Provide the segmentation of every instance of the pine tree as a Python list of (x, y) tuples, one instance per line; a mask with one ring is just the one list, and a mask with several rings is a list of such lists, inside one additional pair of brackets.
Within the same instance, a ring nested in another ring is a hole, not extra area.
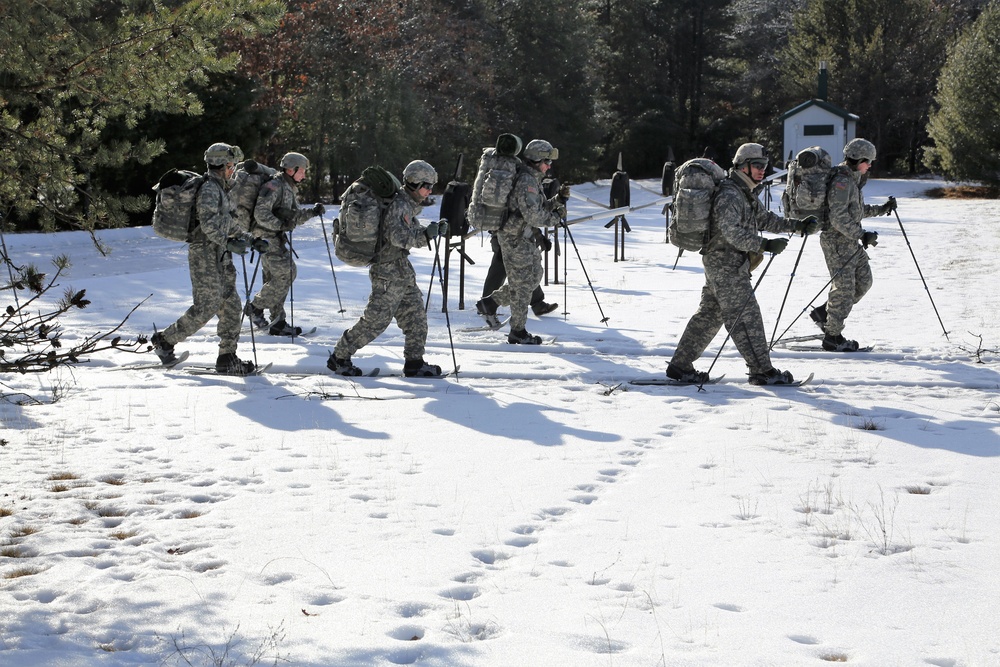
[(146, 209), (150, 198), (106, 192), (95, 182), (94, 173), (123, 165), (147, 163), (164, 149), (162, 138), (140, 135), (121, 139), (118, 130), (139, 128), (146, 115), (153, 111), (197, 115), (204, 109), (191, 87), (205, 83), (210, 74), (233, 70), (239, 56), (220, 54), (221, 36), (227, 32), (249, 34), (273, 28), (284, 9), (279, 0), (199, 0), (161, 4), (98, 0), (42, 0), (31, 3), (4, 3), (0, 53), (0, 200), (20, 222), (32, 222), (48, 229), (64, 224), (88, 229), (125, 224), (128, 213)]
[(931, 168), (940, 169), (950, 178), (980, 180), (995, 186), (1000, 185), (1000, 93), (996, 85), (996, 74), (1000, 69), (1000, 2), (993, 2), (962, 34), (950, 52), (941, 74), (935, 101), (938, 109), (930, 116), (929, 133), (935, 145), (927, 151), (927, 160)]

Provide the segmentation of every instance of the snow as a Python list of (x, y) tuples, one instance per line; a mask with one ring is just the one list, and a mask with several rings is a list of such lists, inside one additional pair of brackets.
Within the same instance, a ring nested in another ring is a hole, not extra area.
[[(469, 240), (464, 309), (459, 309), (457, 255), (452, 254), (449, 317), (459, 375), (439, 380), (333, 377), (324, 364), (341, 332), (359, 317), (370, 289), (365, 270), (334, 264), (345, 313), (340, 313), (319, 219), (295, 231), (299, 276), (294, 288), (294, 321), (319, 331), (294, 342), (258, 335), (257, 360), (275, 364), (265, 376), (241, 379), (120, 368), (154, 358), (108, 353), (70, 370), (0, 379), (7, 387), (50, 402), (43, 405), (2, 404), (0, 555), (0, 664), (23, 667), (96, 665), (499, 666), (892, 665), (954, 667), (1000, 665), (998, 509), (1000, 292), (994, 288), (1000, 202), (929, 200), (933, 180), (874, 180), (864, 190), (870, 204), (894, 194), (927, 291), (894, 216), (866, 220), (881, 240), (870, 252), (876, 283), (851, 316), (845, 334), (875, 348), (855, 355), (775, 348), (774, 365), (814, 381), (801, 389), (754, 388), (731, 341), (711, 370), (725, 380), (705, 387), (638, 387), (629, 378), (662, 374), (704, 285), (700, 262), (666, 244), (659, 203), (629, 212), (624, 261), (616, 261), (607, 216), (571, 226), (580, 257), (569, 244), (545, 292), (569, 310), (529, 320), (529, 331), (556, 340), (537, 349), (507, 346), (503, 332), (462, 331), (481, 324), (474, 309), (491, 254), (477, 236)], [(100, 233), (112, 253), (102, 258), (82, 233), (6, 235), (14, 259), (48, 269), (50, 256), (66, 252), (74, 263), (62, 285), (86, 289), (92, 305), (65, 318), (67, 336), (111, 328), (146, 298), (124, 327), (133, 336), (170, 324), (191, 303), (185, 249), (143, 228)], [(787, 335), (814, 334), (806, 305), (828, 279), (817, 239), (807, 239), (778, 331), (804, 311)], [(769, 269), (757, 293), (770, 337), (802, 240), (795, 238)], [(395, 325), (353, 359), (362, 369), (401, 372), (402, 337)], [(432, 291), (427, 360), (452, 370), (451, 343), (436, 279)], [(218, 344), (212, 324), (177, 348), (192, 352), (188, 363), (213, 363)], [(657, 201), (658, 181), (632, 183), (633, 207)], [(412, 254), (424, 293), (431, 282), (432, 252)], [(609, 181), (574, 186), (573, 193), (608, 202)], [(571, 199), (571, 219), (600, 211), (585, 199)], [(697, 366), (707, 370), (725, 336), (721, 333)], [(247, 329), (239, 353), (253, 358)], [(929, 295), (950, 334), (944, 336)]]

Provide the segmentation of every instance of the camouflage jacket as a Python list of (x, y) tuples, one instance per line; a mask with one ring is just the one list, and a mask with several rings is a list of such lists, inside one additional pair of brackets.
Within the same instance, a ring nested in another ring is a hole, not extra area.
[(383, 229), (383, 243), (373, 264), (385, 261), (391, 262), (408, 255), (411, 248), (430, 245), (424, 230), (425, 228), (418, 220), (416, 215), (424, 209), (420, 202), (415, 201), (406, 190), (401, 188), (390, 204), (384, 218)]
[(260, 189), (254, 211), (255, 226), (254, 230), (257, 235), (274, 237), (284, 231), (290, 231), (313, 215), (310, 210), (300, 210), (297, 197), (297, 190), (294, 182), (282, 172), (279, 172), (263, 183)]
[(556, 198), (546, 199), (541, 186), (542, 172), (525, 164), (516, 177), (510, 200), (510, 211), (508, 219), (500, 233), (515, 236), (521, 236), (533, 230), (527, 228), (540, 228), (558, 225), (561, 217), (553, 210), (559, 206)]
[(236, 220), (234, 210), (227, 192), (227, 185), (222, 178), (209, 171), (206, 179), (198, 192), (195, 204), (195, 211), (199, 223), (193, 235), (191, 243), (202, 243), (209, 242), (225, 248), (228, 240), (235, 236), (243, 236), (242, 229)]
[(827, 191), (827, 201), (829, 212), (829, 231), (834, 231), (853, 241), (859, 240), (864, 232), (860, 221), (864, 218), (879, 215), (882, 207), (865, 204), (862, 189), (864, 184), (860, 172), (853, 171), (843, 162), (835, 168), (835, 172)]
[(710, 222), (710, 240), (702, 254), (737, 251), (744, 253), (760, 253), (762, 243), (761, 230), (776, 233), (785, 233), (793, 231), (795, 220), (786, 219), (766, 209), (757, 197), (757, 188), (751, 189), (742, 175), (730, 170), (729, 176), (721, 182), (719, 189), (713, 200)]

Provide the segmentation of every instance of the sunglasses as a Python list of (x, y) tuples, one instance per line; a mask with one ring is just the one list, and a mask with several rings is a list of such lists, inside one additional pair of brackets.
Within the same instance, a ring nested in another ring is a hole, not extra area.
[(768, 160), (752, 160), (748, 163), (754, 168), (759, 169), (766, 169), (768, 165)]
[(427, 182), (423, 182), (419, 183), (413, 183), (409, 184), (412, 189), (415, 190), (423, 188), (424, 189), (433, 190), (434, 184)]
[(552, 159), (544, 159), (540, 162), (550, 166), (552, 165), (553, 161)]

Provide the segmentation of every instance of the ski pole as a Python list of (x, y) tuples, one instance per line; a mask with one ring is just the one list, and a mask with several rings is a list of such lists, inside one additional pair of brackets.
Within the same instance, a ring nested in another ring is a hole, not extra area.
[[(254, 267), (254, 270), (248, 285), (244, 274), (246, 305), (251, 305), (251, 292), (255, 284), (257, 274), (262, 262), (262, 257), (258, 252), (257, 256), (258, 260)], [(241, 317), (241, 329), (244, 319), (248, 314), (246, 306), (244, 308)], [(244, 269), (245, 271), (245, 258), (243, 258)], [(251, 321), (251, 331), (254, 325)]]
[(927, 284), (922, 273), (902, 222), (895, 208), (893, 210), (899, 226), (914, 262), (921, 280), (929, 298), (940, 325), (946, 338), (950, 342), (947, 331), (939, 314)]
[(607, 324), (609, 318), (604, 314), (593, 286), (573, 236), (569, 229), (568, 225), (564, 223), (563, 226), (573, 246), (588, 284), (594, 297), (602, 317), (601, 322)]
[(295, 339), (294, 312), (294, 275), (295, 271), (294, 258), (295, 255), (292, 243), (292, 233), (289, 229), (287, 238), (288, 242), (289, 252), (288, 264), (290, 281), (289, 286), (289, 314), (290, 320), (289, 324), (292, 333), (291, 338), (293, 343)]
[(781, 340), (784, 336), (813, 303), (823, 292), (853, 261), (864, 249), (864, 246), (859, 245), (856, 250), (851, 256), (833, 275), (812, 299), (806, 305), (796, 317), (792, 321), (789, 325), (771, 344), (769, 349), (773, 349), (774, 345)]
[(334, 266), (330, 244), (325, 225), (325, 220), (322, 214), (320, 215), (321, 225), (328, 254), (329, 261), (338, 300), (338, 304), (340, 308), (338, 312), (344, 315), (345, 311), (343, 307), (337, 279)]
[[(250, 287), (250, 283), (247, 278), (247, 271), (245, 255), (241, 255), (241, 259), (243, 271), (243, 278), (246, 292), (249, 296)], [(254, 360), (255, 369), (258, 365), (253, 322), (251, 322), (250, 330), (252, 349)], [(256, 275), (256, 268), (254, 272), (254, 278)], [(241, 316), (241, 328), (243, 319)], [(245, 316), (245, 307), (243, 310)], [(259, 267), (259, 262), (257, 266)]]
[(809, 236), (804, 237), (804, 238), (792, 269), (791, 275), (777, 316), (772, 334), (771, 342), (769, 346), (769, 350), (773, 348), (775, 337), (782, 313), (786, 303), (789, 292), (805, 247), (805, 243)]
[(435, 260), (434, 264), (437, 268), (437, 275), (442, 287), (443, 307), (442, 309), (446, 318), (446, 324), (449, 336), (449, 343), (453, 360), (454, 372), (457, 377), (459, 370), (456, 358), (449, 313), (447, 305), (447, 300), (444, 296), (444, 282), (441, 264), (438, 260), (439, 256), (440, 236), (435, 238)]
[[(740, 310), (733, 324), (732, 329), (734, 329), (741, 321), (744, 311), (749, 304), (755, 297), (756, 290), (761, 283), (776, 255), (771, 253), (771, 256)], [(713, 360), (706, 374), (707, 378), (710, 374), (722, 351), (728, 342), (731, 336), (731, 329), (726, 326), (727, 334), (723, 342)], [(704, 391), (704, 382), (698, 386), (698, 391)]]
[[(431, 270), (429, 285), (425, 305), (425, 313), (429, 311), (430, 298), (436, 271), (440, 270), (438, 249), (440, 242), (440, 236), (435, 236), (435, 255)], [(443, 280), (442, 283), (442, 298), (444, 301), (444, 291)]]

